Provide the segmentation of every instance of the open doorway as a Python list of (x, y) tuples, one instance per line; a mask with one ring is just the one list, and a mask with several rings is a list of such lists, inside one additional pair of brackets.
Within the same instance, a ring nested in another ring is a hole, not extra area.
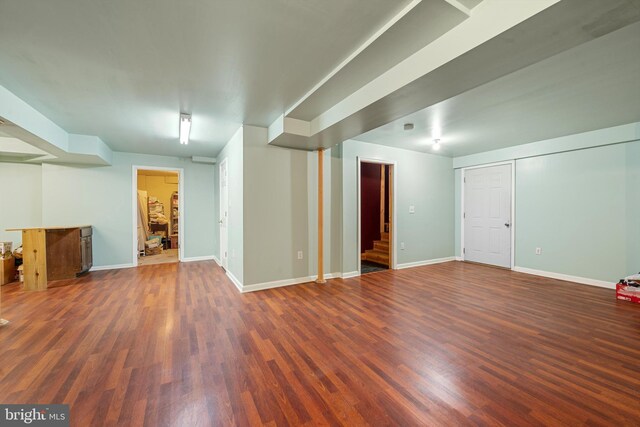
[(393, 267), (393, 241), (392, 237), (393, 231), (393, 164), (360, 161), (360, 189), (359, 187), (360, 199), (359, 219), (360, 227), (360, 273), (364, 274), (387, 270)]
[(149, 265), (180, 262), (181, 258), (182, 232), (181, 174), (181, 170), (140, 167), (134, 167), (134, 176), (135, 202), (134, 206), (136, 231), (134, 238), (135, 242), (135, 264), (140, 265)]

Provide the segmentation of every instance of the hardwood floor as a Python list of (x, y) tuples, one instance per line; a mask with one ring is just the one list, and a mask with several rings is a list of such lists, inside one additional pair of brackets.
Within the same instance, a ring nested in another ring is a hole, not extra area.
[(241, 295), (213, 262), (169, 264), (95, 273), (44, 292), (24, 293), (14, 285), (2, 287), (3, 316), (12, 323), (0, 329), (0, 403), (70, 403), (72, 426), (118, 425), (181, 426), (218, 425), (478, 425), (639, 425), (640, 414), (640, 306), (615, 300), (613, 291), (457, 262), (375, 274), (347, 280), (330, 280), (326, 285), (308, 284)]

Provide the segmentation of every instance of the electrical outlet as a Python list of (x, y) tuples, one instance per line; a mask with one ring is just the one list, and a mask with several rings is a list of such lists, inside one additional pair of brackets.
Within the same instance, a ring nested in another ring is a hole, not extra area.
[(406, 243), (402, 242), (400, 244), (400, 249), (403, 250), (405, 249), (405, 244)]
[(537, 255), (541, 255), (541, 248), (536, 248), (535, 250), (535, 254)]
[(409, 208), (409, 212), (410, 214), (414, 214), (415, 212), (415, 207), (414, 205), (410, 205)]
[(298, 251), (297, 254), (297, 258), (298, 260), (302, 260), (303, 258), (303, 251)]

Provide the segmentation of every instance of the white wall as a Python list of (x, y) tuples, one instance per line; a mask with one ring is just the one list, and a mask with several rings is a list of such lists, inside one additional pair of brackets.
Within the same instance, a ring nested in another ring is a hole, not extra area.
[[(342, 143), (343, 181), (343, 262), (342, 269), (344, 273), (350, 273), (358, 270), (357, 213), (357, 157), (397, 162), (395, 190), (397, 199), (397, 264), (404, 264), (452, 257), (454, 253), (454, 172), (450, 158), (350, 140)], [(409, 214), (409, 205), (415, 206), (415, 214)], [(405, 250), (399, 250), (401, 242), (405, 243)]]
[(214, 194), (212, 189), (216, 184), (213, 165), (193, 164), (189, 159), (115, 152), (112, 166), (100, 167), (90, 167), (42, 164), (42, 223), (47, 226), (90, 224), (94, 227), (93, 243), (94, 257), (94, 267), (132, 264), (133, 227), (132, 194), (133, 165), (180, 168), (184, 168), (184, 258), (213, 257), (217, 239), (214, 215)]
[(22, 240), (21, 232), (10, 232), (4, 231), (9, 228), (36, 227), (42, 225), (42, 169), (40, 165), (12, 163), (0, 163), (0, 241), (12, 241), (14, 249), (20, 245)]

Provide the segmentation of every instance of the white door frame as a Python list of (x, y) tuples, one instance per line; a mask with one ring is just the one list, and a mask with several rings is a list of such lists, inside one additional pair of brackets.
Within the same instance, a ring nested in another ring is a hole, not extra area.
[(510, 161), (507, 161), (466, 167), (461, 169), (461, 204), (460, 219), (461, 223), (460, 242), (461, 258), (464, 262), (466, 253), (464, 252), (465, 244), (465, 220), (464, 216), (465, 208), (464, 203), (465, 199), (465, 195), (464, 191), (465, 187), (465, 171), (468, 170), (507, 165), (511, 166), (511, 215), (510, 226), (511, 240), (510, 269), (513, 270), (515, 266), (515, 230), (516, 226), (515, 207), (515, 187), (516, 163), (514, 159)]
[(370, 163), (384, 165), (389, 165), (393, 166), (392, 185), (393, 183), (392, 194), (392, 213), (391, 217), (392, 243), (392, 257), (390, 269), (397, 269), (397, 237), (398, 233), (397, 226), (397, 161), (393, 160), (388, 160), (377, 158), (366, 158), (357, 156), (357, 175), (356, 179), (357, 187), (357, 252), (358, 267), (357, 265), (358, 276), (361, 275), (361, 163)]
[(179, 215), (178, 222), (178, 238), (179, 242), (178, 257), (178, 261), (184, 260), (184, 219), (185, 215), (184, 202), (184, 169), (180, 168), (164, 167), (150, 166), (132, 165), (132, 221), (133, 237), (132, 264), (134, 267), (138, 265), (138, 234), (137, 229), (138, 217), (138, 202), (137, 198), (138, 170), (151, 170), (171, 172), (177, 172), (179, 177), (178, 188)]
[[(220, 236), (219, 242), (220, 260), (220, 265), (226, 270), (228, 270), (228, 253), (226, 258), (223, 254), (223, 250), (222, 243), (223, 243), (222, 234), (223, 208), (222, 203), (222, 182), (221, 172), (223, 169), (223, 164), (227, 176), (226, 179), (226, 210), (228, 214), (229, 200), (229, 183), (228, 158), (224, 158), (219, 164), (218, 171), (218, 177), (219, 187), (218, 192), (219, 198), (218, 202), (219, 208), (219, 224), (218, 224)], [(227, 217), (227, 222), (224, 228), (226, 234), (225, 238), (227, 253), (228, 251), (229, 243), (228, 216)]]

